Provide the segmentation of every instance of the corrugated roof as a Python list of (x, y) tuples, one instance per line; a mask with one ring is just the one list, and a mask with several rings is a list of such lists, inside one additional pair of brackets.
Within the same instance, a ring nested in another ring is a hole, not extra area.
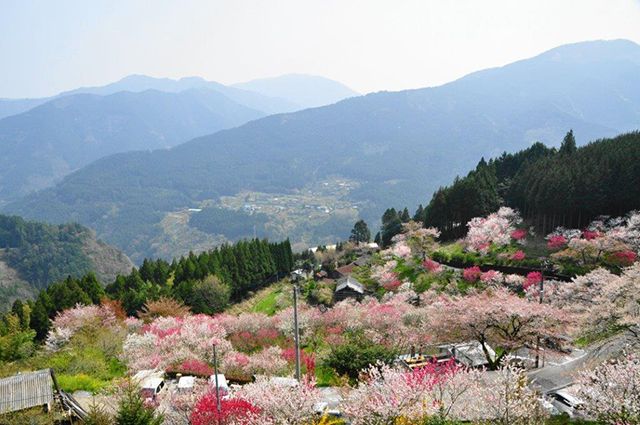
[(350, 276), (349, 276), (345, 279), (340, 281), (337, 285), (335, 290), (336, 292), (344, 289), (348, 287), (349, 288), (359, 293), (363, 294), (364, 292), (364, 288), (362, 284), (355, 279)]
[(34, 372), (19, 374), (8, 378), (0, 379), (0, 413), (5, 413), (53, 403), (53, 398), (54, 394), (52, 377), (49, 369)]

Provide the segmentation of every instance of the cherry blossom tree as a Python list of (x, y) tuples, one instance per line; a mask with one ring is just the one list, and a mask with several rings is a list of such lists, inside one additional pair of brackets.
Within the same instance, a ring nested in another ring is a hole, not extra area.
[(79, 304), (72, 308), (68, 309), (58, 313), (54, 319), (49, 333), (45, 342), (46, 348), (51, 351), (57, 351), (62, 347), (78, 332), (84, 329), (88, 332), (102, 328), (113, 328), (120, 325), (113, 310), (110, 307), (102, 305), (83, 305)]
[[(561, 335), (569, 321), (567, 315), (562, 311), (547, 304), (541, 304), (522, 298), (503, 288), (490, 288), (478, 294), (451, 298), (444, 296), (427, 307), (427, 315), (430, 319), (429, 328), (442, 342), (458, 342), (468, 340), (474, 340), (480, 343), (490, 368), (495, 369), (501, 364), (502, 359), (514, 350), (528, 345), (532, 347), (539, 336), (555, 339)], [(494, 348), (497, 354), (493, 357), (490, 348)]]
[[(467, 223), (468, 231), (465, 241), (466, 246), (469, 251), (476, 252), (486, 253), (492, 244), (496, 246), (504, 246), (509, 244), (516, 229), (516, 225), (520, 224), (522, 220), (517, 211), (507, 207), (502, 207), (495, 213), (493, 213), (486, 217), (477, 217), (472, 219)], [(515, 236), (521, 236), (518, 231)]]
[(316, 388), (314, 380), (304, 380), (296, 385), (290, 385), (275, 380), (262, 377), (258, 377), (256, 382), (242, 386), (233, 396), (246, 400), (251, 400), (252, 404), (260, 410), (262, 419), (278, 425), (297, 425), (312, 421), (316, 415), (315, 407), (322, 399), (320, 391)]
[(548, 281), (545, 286), (545, 301), (570, 314), (578, 324), (576, 331), (580, 333), (601, 333), (616, 327), (631, 327), (640, 321), (640, 263), (635, 264), (622, 270), (621, 275), (616, 275), (605, 269), (598, 268), (585, 275), (576, 277), (570, 282), (560, 282)]
[[(509, 425), (544, 425), (549, 415), (542, 405), (540, 394), (531, 388), (525, 369), (516, 367), (506, 358), (504, 363), (494, 374), (482, 374), (482, 383), (477, 386), (478, 390), (467, 408), (481, 416), (469, 419), (490, 419), (492, 424)], [(472, 406), (477, 403), (481, 406)]]
[(217, 399), (214, 392), (208, 390), (196, 403), (190, 418), (190, 424), (195, 425), (249, 425), (261, 423), (260, 413), (260, 409), (244, 399), (236, 397), (232, 398), (225, 398), (220, 401), (220, 413), (217, 408)]
[(357, 387), (348, 393), (342, 407), (345, 413), (354, 425), (391, 425), (401, 423), (420, 423), (428, 419), (437, 419), (438, 423), (446, 421), (472, 421), (476, 423), (521, 424), (543, 424), (546, 415), (539, 400), (539, 395), (528, 386), (529, 382), (524, 371), (513, 366), (505, 366), (496, 372), (488, 373), (482, 370), (462, 368), (451, 361), (444, 364), (431, 364), (424, 368), (411, 371), (402, 370), (383, 365), (372, 366)]
[(412, 255), (422, 259), (438, 248), (438, 243), (435, 241), (440, 237), (440, 233), (438, 229), (432, 227), (428, 228), (423, 227), (422, 224), (414, 221), (410, 221), (403, 224), (403, 232), (405, 236), (405, 243), (410, 248)]
[(162, 317), (156, 319), (148, 325), (143, 326), (138, 333), (128, 334), (123, 347), (123, 357), (130, 369), (135, 370), (160, 368), (165, 369), (170, 366), (193, 359), (207, 362), (211, 360), (212, 344), (216, 345), (221, 357), (232, 350), (231, 345), (226, 338), (226, 331), (214, 317), (200, 314), (201, 315), (189, 315), (182, 318)]
[(473, 386), (477, 384), (479, 371), (463, 370), (452, 361), (441, 366), (433, 365), (412, 371), (399, 370), (386, 365), (375, 365), (370, 367), (357, 387), (349, 392), (343, 404), (343, 410), (353, 425), (389, 425), (398, 423), (398, 420), (415, 421), (435, 416), (445, 419), (451, 417), (454, 408), (464, 394), (472, 391)]
[(462, 276), (465, 281), (473, 283), (473, 282), (477, 282), (481, 277), (482, 276), (482, 272), (479, 266), (471, 266), (473, 267), (465, 268), (463, 272)]
[(640, 423), (640, 357), (636, 354), (629, 354), (620, 359), (608, 361), (592, 370), (582, 372), (579, 377), (579, 383), (580, 387), (579, 396), (584, 402), (584, 407), (587, 413), (597, 419), (601, 423), (615, 425), (630, 425)]

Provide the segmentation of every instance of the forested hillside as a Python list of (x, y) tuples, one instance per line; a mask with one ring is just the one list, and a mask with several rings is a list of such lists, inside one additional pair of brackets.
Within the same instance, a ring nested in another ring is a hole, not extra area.
[(154, 260), (146, 259), (138, 270), (134, 268), (127, 273), (122, 273), (110, 281), (106, 288), (99, 283), (93, 272), (75, 278), (71, 277), (56, 282), (40, 292), (35, 302), (30, 302), (30, 326), (41, 339), (46, 335), (50, 325), (49, 319), (53, 319), (58, 312), (81, 303), (86, 305), (102, 303), (105, 298), (118, 301), (128, 315), (143, 313), (145, 304), (151, 301), (173, 299), (181, 302), (195, 313), (215, 314), (222, 311), (232, 302), (236, 302), (279, 278), (285, 277), (293, 268), (293, 255), (289, 241), (271, 243), (265, 240), (242, 240), (235, 245), (225, 245), (210, 251), (179, 258), (170, 263), (161, 259)]
[[(311, 237), (292, 241), (313, 246), (323, 236), (313, 232), (313, 228), (344, 228), (346, 233), (335, 237), (346, 240), (350, 226), (327, 226), (345, 217), (353, 224), (356, 214), (372, 223), (388, 205), (405, 205), (413, 208), (436, 190), (476, 164), (478, 159), (524, 148), (537, 140), (557, 147), (568, 128), (573, 128), (582, 143), (640, 128), (640, 45), (621, 40), (583, 43), (559, 47), (541, 55), (500, 68), (481, 71), (440, 87), (391, 93), (384, 92), (348, 99), (330, 106), (267, 117), (242, 126), (197, 139), (168, 150), (122, 154), (102, 159), (68, 176), (56, 186), (9, 205), (4, 210), (54, 222), (76, 221), (96, 229), (100, 237), (124, 250), (137, 261), (158, 255), (154, 244), (163, 230), (159, 224), (168, 213), (191, 207), (221, 206), (227, 197), (243, 198), (246, 192), (264, 201), (260, 211), (270, 210), (270, 223), (283, 223), (283, 215), (307, 204), (308, 187), (321, 184), (335, 192), (313, 208), (325, 215), (304, 214)], [(328, 202), (339, 203), (343, 215), (336, 214)], [(287, 206), (278, 202), (290, 195)], [(244, 208), (242, 202), (230, 209)]]
[(90, 271), (94, 271), (102, 282), (108, 282), (114, 279), (116, 275), (128, 272), (133, 265), (127, 257), (117, 250), (95, 239), (95, 234), (90, 230), (77, 224), (53, 225), (27, 221), (21, 218), (0, 215), (0, 278), (0, 309), (4, 310), (15, 298), (32, 296), (38, 290), (44, 288), (51, 283), (63, 279), (69, 275), (80, 276)]
[(196, 137), (239, 125), (251, 120), (264, 116), (262, 112), (246, 107), (231, 100), (218, 92), (206, 89), (193, 89), (178, 93), (167, 93), (156, 91), (147, 91), (139, 93), (121, 92), (106, 96), (87, 94), (75, 94), (50, 101), (27, 112), (0, 120), (0, 204), (36, 190), (47, 187), (71, 172), (107, 155), (125, 151), (167, 148)]
[(559, 226), (582, 228), (599, 215), (621, 216), (640, 207), (640, 132), (635, 132), (621, 135), (615, 138), (599, 140), (577, 148), (573, 132), (569, 132), (558, 150), (539, 143), (514, 154), (504, 153), (499, 157), (486, 162), (483, 158), (465, 178), (456, 178), (451, 186), (443, 187), (436, 191), (424, 213), (425, 225), (438, 227), (446, 236), (458, 237), (466, 231), (466, 224), (471, 218), (484, 216), (504, 205), (518, 209), (526, 219), (544, 234)]

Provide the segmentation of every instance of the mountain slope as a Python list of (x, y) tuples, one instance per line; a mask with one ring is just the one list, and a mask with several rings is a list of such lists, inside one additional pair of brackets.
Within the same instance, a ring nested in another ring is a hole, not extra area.
[(272, 78), (259, 79), (232, 85), (235, 87), (262, 94), (266, 96), (282, 98), (300, 106), (300, 109), (320, 106), (332, 104), (349, 97), (359, 96), (359, 94), (341, 83), (322, 77), (308, 75), (294, 74), (290, 74)]
[(262, 113), (237, 104), (218, 92), (206, 89), (192, 89), (177, 93), (164, 93), (150, 90), (138, 93), (122, 92), (106, 96), (83, 94), (70, 95), (50, 101), (27, 112), (0, 120), (0, 202), (14, 199), (27, 193), (49, 186), (68, 173), (106, 155), (133, 150), (167, 148), (195, 137), (242, 124), (250, 120), (261, 117)]
[[(169, 150), (118, 155), (100, 160), (66, 178), (59, 185), (9, 206), (6, 210), (58, 222), (75, 220), (95, 228), (102, 238), (119, 246), (135, 259), (157, 252), (154, 243), (160, 231), (158, 224), (168, 212), (201, 204), (270, 212), (271, 221), (264, 226), (274, 231), (276, 237), (291, 235), (297, 242), (309, 244), (345, 238), (355, 215), (376, 221), (383, 209), (390, 206), (415, 206), (439, 187), (474, 166), (479, 157), (520, 149), (537, 140), (557, 146), (568, 129), (572, 128), (582, 143), (640, 128), (640, 46), (626, 41), (601, 41), (562, 46), (534, 58), (502, 67), (478, 72), (440, 87), (389, 93), (383, 92), (345, 100), (333, 105), (263, 118), (236, 128), (193, 140)], [(288, 220), (303, 208), (302, 220)], [(323, 196), (323, 202), (313, 207), (312, 199)]]
[(78, 224), (54, 225), (26, 221), (19, 217), (0, 215), (0, 312), (9, 306), (15, 299), (33, 296), (40, 289), (53, 282), (63, 279), (69, 275), (80, 276), (92, 270), (101, 282), (110, 283), (116, 275), (129, 273), (133, 265), (126, 255), (96, 238), (94, 232)]

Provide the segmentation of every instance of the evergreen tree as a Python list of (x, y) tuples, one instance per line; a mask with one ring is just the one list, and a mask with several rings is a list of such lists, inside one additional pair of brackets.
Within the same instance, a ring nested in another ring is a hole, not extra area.
[(360, 243), (368, 243), (371, 238), (371, 234), (367, 224), (364, 220), (360, 219), (362, 220), (357, 221), (351, 231), (351, 234), (349, 240), (353, 242)]
[(413, 221), (420, 223), (424, 222), (425, 216), (424, 218), (425, 212), (422, 204), (421, 203), (415, 212), (413, 217)]
[(125, 387), (118, 406), (118, 410), (115, 419), (115, 425), (162, 425), (164, 419), (162, 415), (157, 415), (153, 407), (146, 405), (139, 391), (137, 386), (129, 382)]
[(405, 207), (400, 215), (400, 219), (402, 223), (406, 223), (410, 221), (411, 220), (411, 216), (410, 215), (407, 207)]
[(577, 148), (576, 141), (571, 129), (565, 136), (562, 143), (559, 151), (561, 155), (570, 155), (576, 152)]
[(398, 213), (395, 208), (391, 208), (386, 210), (382, 217), (382, 227), (381, 238), (382, 246), (385, 247), (389, 245), (393, 237), (401, 232), (402, 228), (402, 222)]

